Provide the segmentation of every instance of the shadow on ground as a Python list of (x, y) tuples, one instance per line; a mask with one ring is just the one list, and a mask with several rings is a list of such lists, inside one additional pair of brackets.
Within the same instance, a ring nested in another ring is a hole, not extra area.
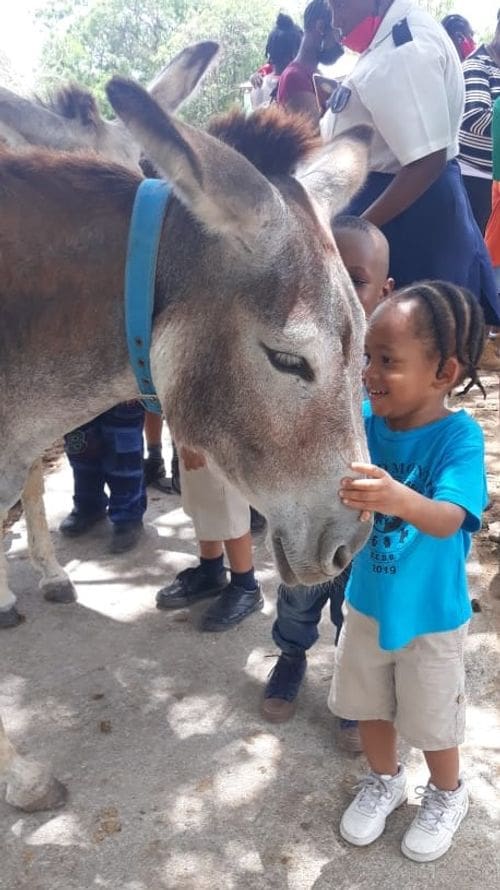
[[(2, 842), (0, 888), (8, 890), (86, 890), (93, 887), (126, 890), (355, 890), (359, 888), (467, 890), (476, 886), (499, 887), (499, 726), (496, 628), (500, 606), (491, 591), (499, 576), (475, 557), (470, 564), (473, 592), (484, 608), (473, 620), (467, 653), (470, 705), (464, 768), (473, 795), (472, 811), (459, 833), (453, 852), (436, 864), (420, 866), (405, 860), (399, 852), (400, 839), (413, 814), (416, 795), (392, 817), (384, 838), (367, 850), (352, 849), (338, 837), (337, 823), (363, 765), (361, 758), (349, 758), (334, 747), (332, 720), (325, 704), (333, 662), (332, 630), (325, 615), (320, 643), (310, 653), (308, 673), (296, 717), (290, 725), (275, 727), (261, 720), (258, 707), (263, 683), (275, 659), (270, 635), (276, 586), (273, 564), (262, 540), (258, 541), (256, 561), (266, 596), (266, 609), (224, 635), (200, 635), (195, 626), (200, 610), (163, 613), (154, 608), (154, 592), (194, 559), (195, 547), (190, 526), (176, 498), (151, 494), (147, 533), (138, 551), (121, 558), (107, 555), (108, 530), (104, 524), (83, 541), (66, 542), (56, 537), (59, 555), (77, 585), (79, 603), (65, 607), (42, 601), (27, 557), (23, 522), (12, 527), (10, 564), (12, 584), (27, 622), (1, 635), (0, 707), (13, 740), (24, 751), (51, 764), (71, 790), (64, 811), (26, 816), (0, 803)], [(53, 529), (69, 507), (70, 477), (64, 466), (48, 480), (48, 512)], [(425, 772), (417, 751), (404, 750), (412, 787), (425, 781)]]

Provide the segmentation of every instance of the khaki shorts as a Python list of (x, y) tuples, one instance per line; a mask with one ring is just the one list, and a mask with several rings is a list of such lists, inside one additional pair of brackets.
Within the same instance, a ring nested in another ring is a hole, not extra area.
[(240, 494), (236, 488), (206, 467), (195, 470), (185, 471), (181, 460), (179, 460), (183, 511), (192, 519), (198, 541), (223, 541), (239, 538), (250, 530), (250, 512), (248, 503)]
[(335, 668), (328, 703), (329, 708), (339, 717), (354, 720), (383, 720), (393, 722), (400, 735), (411, 745), (423, 751), (443, 750), (457, 746), (463, 742), (465, 725), (464, 663), (463, 658), (464, 646), (468, 630), (468, 622), (455, 630), (419, 636), (403, 648), (390, 651), (381, 649), (378, 643), (378, 623), (348, 606), (336, 653)]

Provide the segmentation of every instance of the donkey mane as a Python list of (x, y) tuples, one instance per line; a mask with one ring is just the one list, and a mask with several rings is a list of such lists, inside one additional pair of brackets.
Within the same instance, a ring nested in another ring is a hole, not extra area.
[(95, 98), (90, 92), (74, 83), (70, 83), (54, 92), (44, 101), (37, 97), (38, 104), (59, 115), (69, 120), (78, 120), (82, 126), (89, 128), (97, 128), (102, 120)]
[(210, 134), (231, 146), (251, 162), (266, 177), (292, 174), (297, 165), (322, 146), (319, 135), (307, 116), (290, 113), (275, 104), (266, 108), (258, 109), (247, 118), (237, 106), (225, 114), (216, 116), (209, 121), (207, 129)]

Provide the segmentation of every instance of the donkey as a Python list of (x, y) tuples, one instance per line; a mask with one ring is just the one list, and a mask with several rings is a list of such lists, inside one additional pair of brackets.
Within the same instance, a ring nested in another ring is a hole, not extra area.
[[(93, 151), (103, 159), (121, 164), (136, 172), (140, 169), (141, 149), (120, 120), (106, 121), (100, 116), (95, 99), (90, 93), (74, 85), (60, 89), (47, 104), (22, 98), (0, 86), (0, 139), (19, 151), (41, 146), (57, 150), (78, 151), (85, 149)], [(56, 558), (46, 519), (43, 501), (43, 469), (40, 461), (36, 461), (31, 468), (22, 495), (22, 499), (28, 534), (28, 543), (31, 559), (41, 576), (39, 586), (47, 600), (62, 603), (72, 602), (77, 598), (74, 586)], [(213, 64), (219, 49), (218, 44), (212, 41), (203, 41), (186, 48), (176, 55), (154, 80), (147, 91), (164, 110), (174, 110), (181, 106), (192, 93)], [(16, 626), (22, 619), (15, 609), (0, 608), (0, 628)], [(0, 591), (7, 583), (0, 570)], [(8, 597), (12, 603), (14, 599), (0, 593), (0, 605)]]
[[(93, 150), (105, 160), (118, 163), (135, 170), (139, 169), (141, 147), (136, 144), (120, 120), (105, 121), (100, 114), (95, 99), (90, 92), (73, 84), (60, 89), (46, 102), (24, 98), (5, 88), (0, 86), (0, 141), (16, 149), (25, 149), (31, 146), (41, 146), (53, 149), (69, 151)], [(211, 66), (218, 52), (218, 44), (212, 41), (202, 41), (184, 49), (165, 66), (148, 88), (148, 92), (163, 109), (170, 111), (177, 109), (193, 91)]]
[[(213, 135), (196, 130), (162, 111), (152, 97), (134, 83), (117, 78), (108, 85), (109, 100), (134, 139), (170, 181), (175, 192), (163, 225), (156, 276), (151, 363), (156, 388), (176, 442), (202, 453), (213, 467), (227, 476), (268, 518), (272, 545), (279, 572), (287, 584), (320, 582), (339, 573), (368, 537), (369, 527), (338, 501), (338, 486), (351, 461), (367, 459), (360, 412), (363, 314), (330, 232), (329, 220), (363, 184), (369, 139), (366, 129), (359, 129), (322, 148), (292, 120), (282, 124), (278, 110), (267, 110), (247, 122), (233, 118)], [(4, 396), (0, 410), (0, 508), (7, 509), (18, 499), (31, 464), (54, 439), (119, 402), (138, 396), (124, 336), (123, 275), (129, 220), (140, 175), (94, 158), (40, 151), (24, 155), (0, 154), (0, 306), (0, 379)], [(7, 780), (7, 800), (28, 810), (50, 806), (62, 799), (64, 790), (43, 768), (19, 756), (0, 729), (0, 772)], [(7, 612), (14, 606), (5, 582), (0, 605)]]

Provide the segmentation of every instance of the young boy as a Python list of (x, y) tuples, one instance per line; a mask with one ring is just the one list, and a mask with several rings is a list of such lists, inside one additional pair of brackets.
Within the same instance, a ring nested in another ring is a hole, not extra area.
[(371, 464), (352, 463), (355, 478), (342, 478), (339, 493), (342, 503), (361, 515), (373, 513), (374, 525), (368, 542), (355, 557), (346, 591), (345, 621), (337, 648), (329, 705), (335, 715), (359, 721), (359, 731), (370, 772), (361, 778), (356, 796), (344, 812), (340, 825), (341, 836), (355, 846), (368, 846), (383, 834), (388, 816), (408, 798), (405, 771), (398, 758), (398, 735), (423, 753), (429, 770), (429, 783), (418, 791), (422, 804), (401, 842), (402, 854), (418, 862), (434, 861), (446, 853), (469, 806), (467, 787), (460, 773), (459, 747), (463, 743), (465, 722), (464, 649), (471, 612), (465, 565), (473, 534), (481, 527), (481, 515), (487, 501), (483, 435), (479, 424), (463, 410), (450, 411), (446, 396), (459, 383), (479, 384), (477, 370), (483, 344), (484, 318), (473, 294), (448, 282), (426, 281), (401, 289), (376, 308), (369, 322), (365, 343), (364, 382), (368, 397), (363, 412)]
[[(285, 722), (293, 716), (296, 708), (296, 700), (306, 669), (306, 652), (318, 639), (318, 626), (324, 605), (330, 600), (331, 619), (335, 626), (337, 640), (342, 624), (342, 607), (345, 586), (350, 573), (350, 567), (333, 581), (307, 588), (300, 586), (290, 588), (281, 584), (278, 590), (277, 615), (272, 632), (274, 642), (282, 651), (266, 685), (261, 710), (262, 715), (271, 722)], [(333, 220), (332, 227), (338, 249), (368, 318), (378, 304), (393, 290), (394, 282), (389, 276), (389, 245), (383, 233), (371, 223), (359, 217), (344, 216)], [(355, 751), (361, 749), (356, 724), (346, 720), (339, 723), (339, 744), (346, 750)]]

